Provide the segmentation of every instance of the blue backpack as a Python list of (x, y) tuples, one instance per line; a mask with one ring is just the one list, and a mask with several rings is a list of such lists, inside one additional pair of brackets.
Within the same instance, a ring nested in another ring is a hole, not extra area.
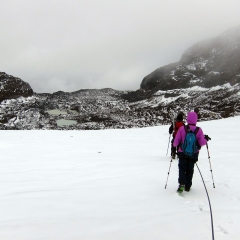
[(189, 125), (185, 126), (184, 127), (186, 132), (186, 136), (184, 141), (182, 145), (182, 149), (184, 154), (187, 156), (191, 157), (193, 154), (197, 152), (198, 148), (197, 142), (196, 135), (199, 129), (199, 127), (196, 127), (196, 130), (195, 128), (194, 132), (190, 129)]

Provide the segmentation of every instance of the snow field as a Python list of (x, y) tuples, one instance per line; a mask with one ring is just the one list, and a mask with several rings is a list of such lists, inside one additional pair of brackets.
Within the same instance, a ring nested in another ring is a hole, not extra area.
[[(168, 126), (153, 127), (138, 129), (88, 131), (1, 131), (2, 138), (0, 146), (1, 155), (0, 168), (0, 239), (8, 240), (54, 240), (101, 239), (106, 240), (115, 239), (162, 240), (179, 239), (211, 239), (211, 225), (208, 201), (201, 178), (196, 167), (194, 175), (192, 188), (189, 193), (185, 192), (180, 196), (176, 193), (178, 173), (177, 159), (172, 162), (167, 188), (164, 188), (170, 163), (170, 152), (166, 155), (169, 137)], [(212, 204), (215, 238), (219, 240), (227, 239), (236, 240), (240, 238), (238, 227), (240, 220), (240, 192), (239, 177), (240, 156), (239, 149), (240, 131), (238, 127), (240, 116), (216, 121), (201, 122), (197, 125), (213, 139), (208, 143), (216, 189), (213, 188), (212, 180), (206, 147), (202, 148), (198, 163), (206, 184)]]

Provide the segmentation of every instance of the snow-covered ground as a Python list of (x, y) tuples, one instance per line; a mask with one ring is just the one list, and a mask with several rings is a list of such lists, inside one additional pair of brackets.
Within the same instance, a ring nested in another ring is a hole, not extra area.
[[(168, 126), (159, 126), (139, 129), (88, 131), (1, 131), (0, 190), (0, 239), (5, 240), (112, 240), (173, 240), (177, 239), (194, 240), (212, 239), (210, 214), (207, 196), (199, 172), (195, 169), (192, 189), (180, 196), (176, 193), (178, 173), (177, 159), (173, 161), (168, 182), (167, 189), (164, 188), (171, 159), (166, 154), (169, 137)], [(240, 138), (239, 117), (235, 117), (216, 121), (202, 122), (198, 124), (212, 139), (209, 143), (209, 149), (216, 188), (214, 190), (206, 146), (201, 151), (198, 164), (206, 184), (212, 205), (215, 239), (220, 240), (226, 239), (236, 240), (240, 239), (239, 225), (240, 221), (240, 155), (239, 146)]]

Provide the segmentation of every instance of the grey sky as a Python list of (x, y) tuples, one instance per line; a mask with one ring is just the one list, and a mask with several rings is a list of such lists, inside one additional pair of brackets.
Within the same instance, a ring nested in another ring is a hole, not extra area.
[(240, 24), (240, 0), (234, 0), (111, 0), (1, 0), (0, 29), (0, 71), (20, 78), (29, 83), (35, 92), (74, 91), (87, 88), (103, 88), (108, 87), (120, 90), (138, 90), (143, 77), (159, 67), (179, 60), (183, 51), (195, 43), (204, 39), (217, 36), (229, 28), (234, 27)]

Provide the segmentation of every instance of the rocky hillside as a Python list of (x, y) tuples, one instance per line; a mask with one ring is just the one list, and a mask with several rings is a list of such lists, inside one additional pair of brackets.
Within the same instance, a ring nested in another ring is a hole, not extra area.
[(229, 83), (233, 85), (240, 82), (240, 26), (230, 29), (221, 34), (221, 35), (211, 39), (205, 40), (195, 44), (184, 52), (179, 62), (173, 63), (159, 68), (145, 77), (141, 84), (141, 89), (148, 90), (166, 90), (193, 87), (191, 86), (211, 87), (224, 84), (225, 83)]
[(14, 77), (3, 72), (0, 72), (0, 103), (2, 100), (9, 99), (15, 99), (21, 96), (26, 97), (31, 96), (33, 95), (33, 91), (29, 84), (25, 82), (19, 78)]
[[(59, 92), (52, 94), (35, 94), (29, 98), (21, 97), (16, 99), (6, 100), (2, 101), (0, 105), (0, 129), (56, 129), (60, 130), (69, 129), (76, 129), (81, 130), (142, 127), (170, 124), (177, 112), (181, 111), (185, 113), (199, 107), (201, 117), (199, 121), (230, 117), (240, 114), (240, 83), (232, 86), (228, 83), (223, 85), (210, 88), (195, 87), (183, 89), (168, 90), (164, 91), (160, 90), (156, 92), (149, 98), (139, 101), (128, 101), (126, 96), (130, 96), (135, 92), (128, 92), (116, 91), (112, 89), (92, 90), (79, 91), (72, 93)], [(75, 124), (58, 126), (60, 120), (68, 120), (75, 121)], [(51, 110), (60, 112), (57, 114), (51, 114)]]

